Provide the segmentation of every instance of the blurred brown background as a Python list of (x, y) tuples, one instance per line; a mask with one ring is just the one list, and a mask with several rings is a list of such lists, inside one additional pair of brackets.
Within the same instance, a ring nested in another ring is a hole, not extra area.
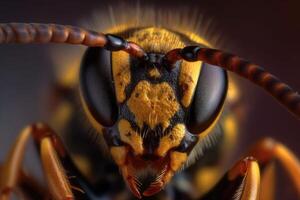
[[(300, 92), (300, 65), (298, 60), (300, 56), (300, 0), (284, 0), (265, 1), (257, 0), (247, 0), (241, 1), (237, 0), (219, 1), (214, 0), (188, 1), (174, 1), (140, 1), (140, 4), (146, 4), (155, 5), (161, 8), (171, 6), (176, 13), (176, 7), (187, 6), (197, 10), (214, 19), (215, 28), (222, 36), (225, 42), (224, 49), (260, 64)], [(21, 128), (26, 124), (37, 121), (43, 121), (43, 99), (49, 88), (49, 84), (53, 77), (52, 68), (48, 54), (49, 48), (44, 46), (34, 45), (25, 46), (3, 45), (0, 49), (0, 160), (2, 160), (12, 142)], [(295, 118), (262, 90), (244, 80), (240, 80), (239, 83), (243, 89), (242, 94), (243, 101), (248, 105), (249, 111), (241, 144), (237, 155), (241, 155), (246, 150), (247, 146), (263, 136), (271, 136), (284, 143), (300, 156), (300, 138), (299, 134), (300, 124)], [(107, 9), (109, 5), (113, 5), (119, 2), (98, 0), (77, 2), (69, 0), (46, 0), (42, 1), (36, 0), (0, 0), (0, 22), (42, 22), (68, 24), (76, 25), (81, 18), (88, 19), (92, 12), (96, 10)], [(286, 179), (281, 177), (285, 184), (280, 183), (278, 199), (296, 199), (295, 194)], [(136, 4), (137, 1), (126, 1), (130, 4)], [(33, 164), (38, 166), (38, 161)]]

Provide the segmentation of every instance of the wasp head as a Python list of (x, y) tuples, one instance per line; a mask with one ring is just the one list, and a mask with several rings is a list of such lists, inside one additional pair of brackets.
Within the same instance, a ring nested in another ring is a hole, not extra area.
[[(92, 48), (87, 51), (81, 70), (81, 90), (85, 109), (94, 125), (103, 134), (112, 156), (119, 168), (125, 181), (135, 196), (139, 198), (156, 194), (168, 184), (172, 178), (187, 162), (191, 151), (201, 138), (199, 134), (204, 137), (217, 120), (226, 95), (227, 85), (226, 73), (220, 69), (206, 66), (199, 62), (177, 61), (171, 69), (164, 59), (164, 53), (158, 53), (165, 47), (149, 45), (155, 48), (147, 53), (148, 59), (140, 59), (129, 56), (126, 52), (119, 51), (115, 52), (110, 52), (100, 48)], [(137, 42), (144, 41), (148, 37), (158, 40), (164, 40), (161, 30), (148, 29), (137, 36)]]

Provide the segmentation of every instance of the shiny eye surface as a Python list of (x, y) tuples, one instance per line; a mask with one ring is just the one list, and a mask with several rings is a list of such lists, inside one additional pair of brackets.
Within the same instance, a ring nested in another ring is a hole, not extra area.
[(189, 117), (187, 123), (187, 127), (190, 132), (194, 134), (200, 134), (209, 127), (215, 120), (218, 116), (222, 108), (227, 92), (228, 84), (227, 75), (226, 71), (218, 67), (213, 66), (206, 63), (202, 64), (201, 74), (200, 74), (190, 110)]
[(98, 121), (101, 125), (107, 127), (111, 126), (116, 122), (118, 115), (118, 107), (117, 107), (114, 89), (113, 83), (111, 61), (111, 52), (108, 51), (102, 48), (88, 48), (85, 54), (81, 64), (80, 77), (80, 86), (82, 98), (88, 110), (94, 119)]

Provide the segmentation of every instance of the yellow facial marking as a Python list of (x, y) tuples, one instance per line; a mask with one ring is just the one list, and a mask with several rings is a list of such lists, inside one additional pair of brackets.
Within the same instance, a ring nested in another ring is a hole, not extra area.
[(112, 66), (113, 76), (115, 83), (116, 97), (118, 102), (121, 103), (126, 99), (125, 89), (131, 81), (131, 77), (129, 61), (129, 56), (126, 52), (120, 51), (116, 52), (113, 52), (112, 55)]
[(151, 78), (155, 78), (155, 79), (160, 77), (161, 75), (161, 74), (157, 68), (152, 68), (154, 69), (150, 69), (148, 72), (148, 74)]
[(187, 160), (187, 154), (183, 152), (179, 152), (175, 151), (170, 154), (170, 166), (173, 171), (176, 171), (180, 169), (184, 164)]
[(173, 49), (178, 48), (183, 48), (185, 45), (178, 35), (172, 32), (162, 28), (150, 27), (152, 28), (147, 28), (139, 30), (135, 32), (134, 32), (132, 37), (128, 38), (128, 40), (134, 42), (138, 44), (142, 47), (148, 52), (154, 52), (165, 53)]
[(182, 124), (177, 124), (172, 130), (169, 134), (161, 138), (159, 146), (157, 150), (157, 155), (161, 156), (165, 156), (165, 155), (168, 151), (169, 150), (174, 147), (178, 146), (181, 142), (185, 134), (185, 126)]
[(137, 85), (131, 95), (127, 103), (128, 106), (131, 112), (135, 115), (135, 119), (138, 126), (142, 128), (144, 123), (148, 125), (152, 130), (156, 126), (160, 124), (165, 130), (169, 125), (169, 121), (179, 109), (179, 104), (176, 99), (174, 92), (170, 85), (166, 82), (158, 84), (152, 84), (146, 81), (140, 81)]
[(123, 146), (117, 147), (117, 146), (115, 147), (111, 147), (110, 151), (113, 158), (117, 165), (120, 166), (124, 165), (126, 161), (127, 152), (128, 152), (127, 148)]
[(197, 83), (200, 74), (201, 66), (202, 62), (191, 62), (183, 61), (181, 67), (181, 69), (179, 79), (179, 84), (183, 91), (183, 96), (181, 100), (181, 102), (184, 107), (188, 107), (192, 101), (192, 100)]
[(121, 141), (122, 141), (130, 145), (134, 150), (136, 154), (142, 154), (144, 149), (143, 148), (143, 141), (141, 137), (137, 132), (132, 129), (130, 124), (127, 120), (121, 119), (118, 124), (118, 127), (120, 135)]

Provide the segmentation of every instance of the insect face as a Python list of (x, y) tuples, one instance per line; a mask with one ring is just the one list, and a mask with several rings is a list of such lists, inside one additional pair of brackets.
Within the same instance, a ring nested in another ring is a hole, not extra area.
[[(112, 156), (119, 167), (125, 180), (135, 195), (141, 198), (141, 188), (145, 189), (142, 195), (149, 196), (160, 191), (171, 179), (175, 172), (182, 168), (189, 158), (190, 153), (197, 142), (209, 134), (221, 112), (227, 89), (227, 75), (224, 70), (196, 62), (179, 61), (173, 69), (169, 69), (164, 60), (164, 54), (171, 49), (187, 45), (184, 41), (188, 40), (164, 29), (145, 28), (134, 32), (135, 37), (130, 39), (142, 42), (142, 47), (146, 49), (148, 54), (148, 60), (143, 60), (131, 57), (126, 52), (115, 52), (111, 53), (102, 48), (89, 48), (82, 63), (81, 72), (81, 90), (83, 103), (90, 118), (96, 128), (104, 134), (105, 140), (110, 149)], [(160, 46), (156, 44), (158, 38), (164, 41)], [(142, 39), (147, 41), (144, 45)]]
[[(191, 160), (197, 152), (202, 153), (212, 143), (206, 143), (217, 136), (213, 129), (219, 121), (227, 91), (227, 74), (223, 69), (229, 70), (253, 82), (268, 92), (299, 118), (300, 114), (300, 96), (286, 84), (259, 66), (233, 55), (214, 49), (206, 48), (202, 42), (196, 41), (183, 34), (160, 28), (136, 28), (125, 30), (116, 34), (122, 37), (100, 33), (76, 27), (52, 24), (10, 24), (0, 24), (0, 43), (51, 43), (81, 44), (91, 47), (86, 52), (81, 64), (80, 81), (80, 95), (83, 107), (91, 123), (106, 143), (113, 159), (118, 166), (126, 183), (136, 197), (149, 196), (156, 194), (169, 183), (175, 173)], [(80, 167), (74, 165), (55, 132), (47, 124), (37, 123), (24, 128), (1, 169), (1, 180), (0, 196), (9, 197), (16, 187), (24, 194), (29, 194), (35, 182), (23, 172), (21, 165), (25, 147), (31, 135), (40, 150), (40, 155), (49, 188), (45, 190), (36, 187), (37, 191), (50, 191), (51, 196), (56, 199), (76, 199), (82, 196), (90, 196), (88, 186), (85, 194), (76, 184), (86, 186), (81, 177)], [(273, 160), (278, 159), (290, 176), (299, 192), (299, 161), (285, 146), (270, 139), (264, 139), (253, 147), (247, 155), (226, 173), (210, 192), (206, 192), (215, 183), (200, 179), (203, 186), (210, 185), (198, 196), (202, 199), (246, 199), (266, 197), (260, 190), (260, 169), (268, 169)], [(78, 137), (87, 132), (76, 124), (79, 117), (76, 112), (70, 123), (70, 131), (79, 133)], [(208, 153), (203, 158), (212, 158), (219, 170), (219, 158)], [(193, 195), (183, 192), (173, 198), (190, 199)], [(94, 150), (90, 156), (97, 158), (102, 158), (98, 149), (90, 148)], [(83, 147), (79, 150), (90, 149), (85, 142), (75, 137)], [(261, 188), (269, 188), (270, 184), (264, 181)], [(217, 154), (221, 153), (223, 145), (215, 149)], [(106, 176), (106, 171), (101, 171), (97, 165), (97, 169)], [(187, 171), (192, 177), (196, 173)], [(49, 197), (47, 192), (40, 195)], [(197, 172), (208, 174), (206, 170)], [(271, 171), (262, 173), (263, 177)], [(82, 193), (73, 193), (72, 189)], [(103, 197), (111, 193), (110, 189)], [(112, 184), (119, 184), (118, 179)], [(110, 161), (105, 158), (111, 168)], [(216, 65), (222, 68), (217, 68), (211, 65)], [(229, 144), (224, 139), (223, 144)], [(67, 177), (74, 177), (71, 181)]]

